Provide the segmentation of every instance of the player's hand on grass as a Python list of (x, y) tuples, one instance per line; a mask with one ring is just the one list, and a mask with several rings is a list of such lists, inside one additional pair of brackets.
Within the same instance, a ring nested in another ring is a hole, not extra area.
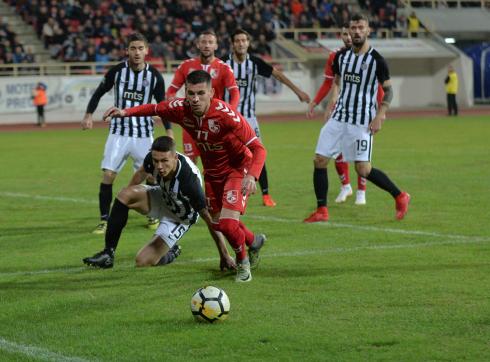
[(222, 271), (231, 270), (235, 270), (236, 268), (236, 263), (234, 259), (229, 255), (225, 255), (227, 256), (222, 256), (220, 260), (220, 270)]
[(122, 110), (116, 107), (112, 107), (107, 110), (106, 111), (103, 116), (103, 121), (107, 122), (110, 121), (111, 118), (116, 117), (124, 117), (125, 115), (125, 114), (124, 110)]
[(244, 177), (242, 181), (242, 195), (244, 196), (252, 194), (254, 194), (257, 188), (256, 186), (256, 182), (254, 177), (250, 175), (248, 175)]
[(86, 114), (83, 119), (81, 123), (82, 130), (92, 129), (93, 125), (93, 121), (92, 114)]

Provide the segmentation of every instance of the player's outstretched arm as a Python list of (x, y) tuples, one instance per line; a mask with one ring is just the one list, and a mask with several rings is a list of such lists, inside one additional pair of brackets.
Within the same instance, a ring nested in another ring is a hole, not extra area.
[(122, 110), (116, 107), (112, 107), (105, 111), (103, 118), (104, 121), (111, 120), (109, 119), (115, 117), (148, 116), (156, 116), (157, 114), (156, 110), (158, 105), (163, 104), (163, 102), (158, 104), (146, 104), (134, 107), (129, 108)]
[(301, 102), (309, 103), (310, 101), (310, 96), (295, 85), (284, 73), (279, 70), (275, 68), (273, 68), (272, 75), (282, 83), (289, 87), (297, 96)]
[(103, 121), (110, 121), (111, 118), (116, 117), (123, 117), (126, 115), (125, 111), (113, 106), (106, 110), (103, 115)]

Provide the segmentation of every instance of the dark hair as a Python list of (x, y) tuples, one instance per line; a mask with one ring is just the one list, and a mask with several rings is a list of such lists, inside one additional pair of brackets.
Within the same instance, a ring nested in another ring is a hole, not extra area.
[(348, 30), (349, 26), (349, 23), (348, 22), (344, 22), (342, 25), (342, 28), (347, 28)]
[(174, 141), (171, 137), (165, 136), (160, 136), (153, 141), (151, 148), (152, 151), (167, 152), (176, 152), (176, 145)]
[(142, 34), (137, 32), (130, 35), (127, 40), (127, 47), (129, 47), (130, 43), (134, 41), (143, 41), (147, 47), (148, 45), (148, 41), (146, 37)]
[(361, 13), (357, 13), (351, 16), (350, 21), (367, 21), (365, 22), (369, 23), (369, 20), (367, 16)]
[(202, 36), (203, 35), (211, 35), (215, 37), (218, 42), (218, 37), (214, 31), (215, 30), (210, 29), (202, 31), (199, 35), (198, 38)]
[(186, 84), (193, 84), (193, 85), (201, 83), (205, 83), (208, 85), (212, 84), (211, 83), (211, 78), (210, 74), (203, 70), (196, 70), (187, 75), (186, 80)]
[(233, 33), (231, 37), (231, 40), (234, 41), (235, 36), (242, 34), (246, 35), (247, 39), (248, 40), (250, 41), (251, 40), (251, 36), (246, 30), (239, 28), (237, 28)]

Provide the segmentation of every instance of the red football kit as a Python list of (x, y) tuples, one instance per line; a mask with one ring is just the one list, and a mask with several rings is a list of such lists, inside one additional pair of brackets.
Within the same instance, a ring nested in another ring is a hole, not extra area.
[(206, 190), (206, 195), (210, 203), (211, 213), (218, 213), (223, 207), (243, 213), (246, 207), (247, 197), (242, 195), (241, 186), (244, 175), (251, 175), (258, 179), (264, 164), (266, 153), (265, 149), (246, 120), (227, 103), (215, 98), (211, 100), (210, 106), (206, 114), (200, 117), (194, 115), (190, 106), (183, 97), (157, 104), (149, 104), (131, 108), (125, 110), (127, 116), (136, 116), (140, 115), (157, 116), (169, 121), (180, 125), (192, 137), (200, 151), (203, 165)]
[[(211, 85), (214, 90), (214, 97), (222, 100), (224, 99), (225, 89), (227, 89), (230, 95), (230, 103), (233, 109), (236, 109), (239, 103), (240, 95), (233, 72), (229, 66), (218, 58), (216, 58), (209, 64), (202, 64), (199, 56), (182, 62), (177, 69), (170, 85), (167, 90), (166, 99), (175, 97), (177, 92), (184, 84), (188, 74), (196, 70), (204, 70), (210, 74), (212, 79)], [(193, 138), (184, 131), (183, 136), (184, 153), (193, 160), (200, 155), (199, 150), (194, 143)]]

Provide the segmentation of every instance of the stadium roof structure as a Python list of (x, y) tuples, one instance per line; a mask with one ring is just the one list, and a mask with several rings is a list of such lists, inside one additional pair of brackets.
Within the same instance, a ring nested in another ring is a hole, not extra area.
[[(432, 34), (419, 38), (387, 38), (389, 39), (373, 38), (369, 39), (370, 45), (374, 47), (385, 59), (400, 60), (419, 60), (428, 59), (439, 60), (447, 62), (457, 58), (460, 54), (457, 48), (450, 44), (446, 44), (443, 38), (436, 34)], [(343, 47), (343, 44), (340, 38), (327, 38), (323, 39), (307, 40), (296, 41), (289, 39), (276, 40), (275, 43), (281, 50), (285, 57), (292, 56), (307, 62), (311, 62), (315, 63), (320, 62), (324, 63), (330, 52)]]
[(490, 11), (485, 8), (450, 8), (446, 9), (416, 8), (416, 14), (422, 24), (431, 31), (445, 37), (453, 37), (459, 40), (481, 40), (488, 41), (490, 38)]
[[(392, 39), (370, 39), (369, 43), (387, 59), (404, 58), (402, 59), (411, 58), (454, 58), (458, 56), (458, 53), (451, 47), (434, 40), (426, 38), (394, 38)], [(317, 41), (326, 51), (330, 52), (343, 46), (341, 39), (322, 39)]]

